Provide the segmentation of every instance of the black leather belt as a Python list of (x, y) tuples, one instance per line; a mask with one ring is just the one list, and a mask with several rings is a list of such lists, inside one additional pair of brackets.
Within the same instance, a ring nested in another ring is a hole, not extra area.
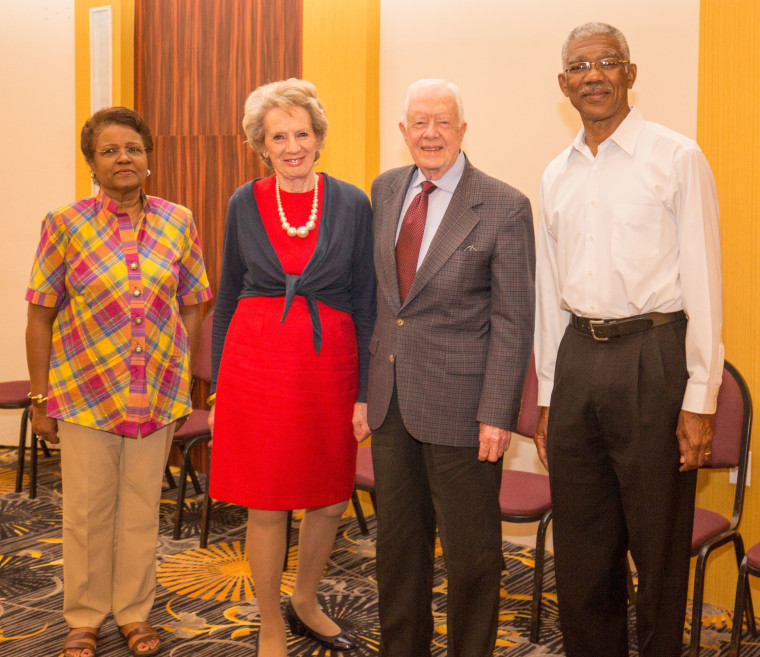
[(595, 319), (571, 315), (571, 324), (576, 328), (590, 333), (595, 340), (603, 341), (647, 330), (654, 327), (687, 319), (684, 310), (670, 313), (653, 312), (631, 317), (618, 319)]

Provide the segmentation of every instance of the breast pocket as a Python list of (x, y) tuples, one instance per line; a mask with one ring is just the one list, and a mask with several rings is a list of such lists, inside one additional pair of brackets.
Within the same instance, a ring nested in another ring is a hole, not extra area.
[(667, 219), (667, 213), (663, 207), (658, 205), (624, 204), (619, 204), (614, 207), (613, 218), (612, 243), (611, 247), (613, 256), (625, 260), (644, 260), (657, 257), (660, 251), (661, 236), (663, 228), (663, 224)]

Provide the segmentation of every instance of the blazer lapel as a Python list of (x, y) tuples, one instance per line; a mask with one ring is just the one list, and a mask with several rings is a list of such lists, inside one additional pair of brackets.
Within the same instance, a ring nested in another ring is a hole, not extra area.
[(474, 169), (467, 161), (461, 180), (454, 193), (445, 214), (422, 263), (418, 270), (404, 304), (412, 300), (440, 269), (456, 250), (478, 222), (480, 216), (472, 209), (482, 202), (480, 187), (473, 173)]
[(375, 263), (378, 270), (378, 278), (386, 282), (391, 301), (397, 309), (401, 305), (396, 264), (395, 249), (396, 234), (401, 211), (408, 187), (416, 167), (412, 166), (405, 170), (402, 170), (397, 178), (387, 182), (393, 188), (385, 198), (381, 209), (382, 223), (379, 230), (378, 241), (379, 260)]

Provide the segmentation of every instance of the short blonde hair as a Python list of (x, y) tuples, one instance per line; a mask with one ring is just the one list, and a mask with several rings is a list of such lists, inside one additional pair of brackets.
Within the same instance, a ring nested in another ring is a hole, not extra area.
[(260, 86), (249, 95), (245, 103), (242, 125), (249, 145), (270, 168), (271, 160), (263, 155), (265, 135), (264, 126), (264, 118), (271, 109), (278, 108), (288, 111), (296, 107), (304, 108), (309, 114), (317, 142), (317, 150), (323, 147), (327, 132), (328, 124), (324, 108), (318, 97), (316, 87), (310, 82), (294, 78), (275, 82)]

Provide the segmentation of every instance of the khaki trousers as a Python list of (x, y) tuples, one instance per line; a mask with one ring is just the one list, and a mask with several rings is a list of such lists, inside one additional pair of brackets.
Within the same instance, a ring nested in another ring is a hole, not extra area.
[(63, 528), (64, 618), (70, 627), (99, 627), (112, 610), (117, 625), (148, 620), (155, 596), (156, 547), (159, 527), (159, 510), (163, 475), (174, 433), (174, 422), (145, 437), (127, 437), (59, 421), (63, 486)]

